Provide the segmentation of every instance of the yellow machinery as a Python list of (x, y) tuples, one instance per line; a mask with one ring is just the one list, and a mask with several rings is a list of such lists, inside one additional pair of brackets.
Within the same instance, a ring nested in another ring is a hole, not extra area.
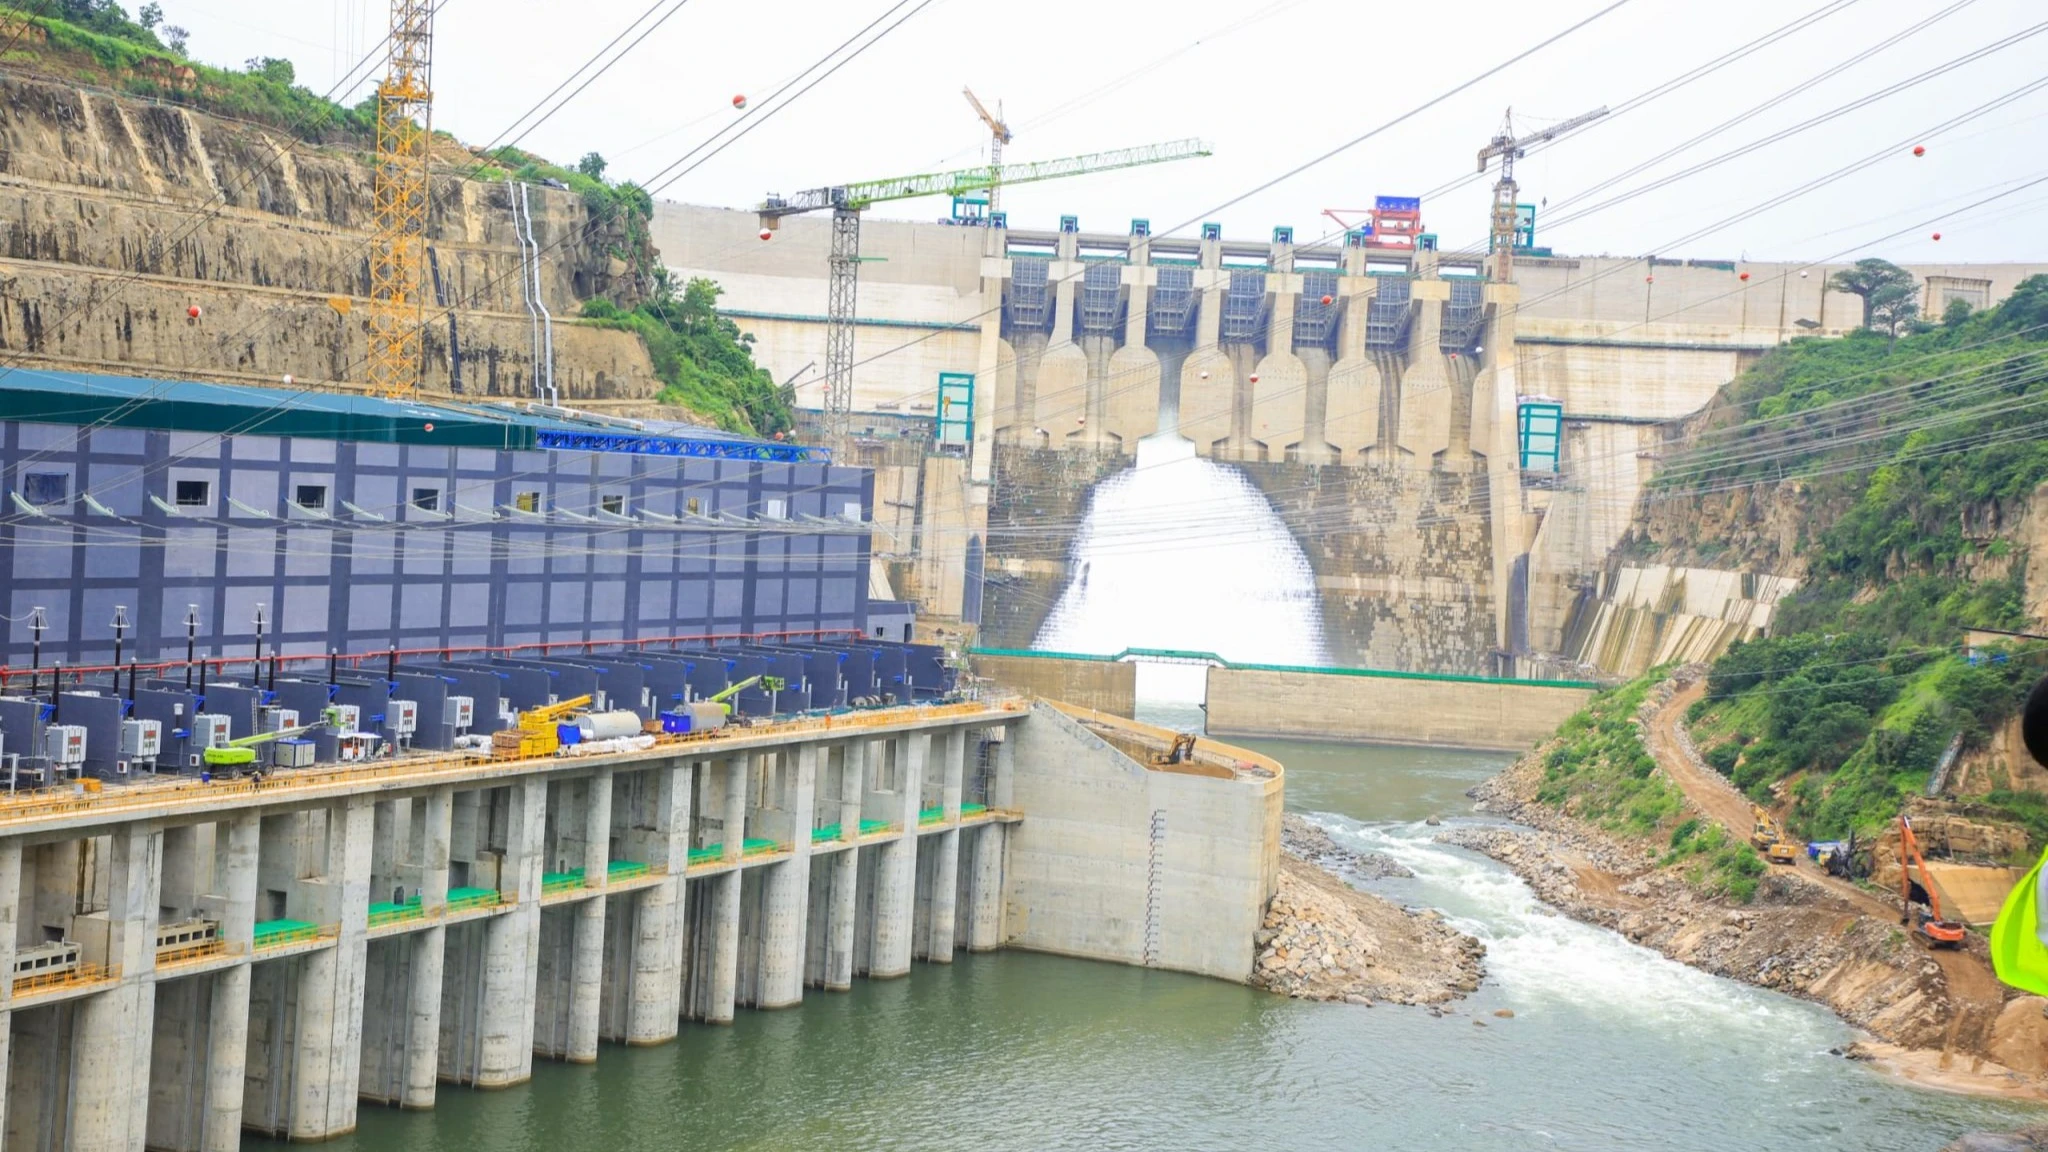
[(1169, 751), (1162, 753), (1155, 753), (1152, 757), (1152, 763), (1164, 766), (1177, 765), (1193, 761), (1196, 738), (1195, 734), (1183, 732), (1176, 735)]
[(1752, 810), (1754, 823), (1750, 839), (1752, 845), (1764, 853), (1770, 862), (1791, 865), (1796, 865), (1799, 855), (1798, 846), (1785, 838), (1770, 814), (1761, 807), (1753, 805)]
[(493, 759), (521, 759), (554, 756), (561, 746), (557, 725), (575, 713), (589, 708), (594, 701), (591, 695), (583, 695), (571, 699), (529, 709), (519, 713), (516, 727), (494, 733), (492, 747)]

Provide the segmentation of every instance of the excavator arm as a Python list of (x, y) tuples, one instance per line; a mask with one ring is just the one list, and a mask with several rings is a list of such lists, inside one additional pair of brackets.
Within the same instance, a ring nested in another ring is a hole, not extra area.
[(1961, 944), (1965, 934), (1963, 926), (1944, 917), (1938, 890), (1931, 876), (1908, 818), (1900, 815), (1902, 923), (1910, 924), (1914, 871), (1918, 872), (1922, 889), (1926, 897), (1930, 915), (1918, 928), (1929, 944), (1940, 947), (1955, 947)]

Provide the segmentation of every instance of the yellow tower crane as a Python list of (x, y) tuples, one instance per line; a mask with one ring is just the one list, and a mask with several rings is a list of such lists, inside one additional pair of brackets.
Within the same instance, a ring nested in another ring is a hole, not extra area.
[(429, 191), (428, 156), (431, 137), (431, 49), (434, 0), (392, 0), (386, 76), (377, 88), (376, 164), (373, 186), (375, 233), (370, 263), (368, 383), (377, 395), (395, 398), (416, 392), (421, 376), (424, 311), (423, 271)]
[(1477, 171), (1484, 175), (1493, 159), (1499, 158), (1500, 177), (1495, 186), (1491, 217), (1489, 246), (1493, 262), (1493, 280), (1504, 282), (1512, 280), (1513, 255), (1517, 242), (1520, 213), (1516, 203), (1518, 190), (1514, 177), (1514, 162), (1526, 155), (1527, 146), (1549, 141), (1609, 114), (1609, 109), (1602, 107), (1526, 135), (1516, 136), (1510, 107), (1500, 129), (1490, 142), (1478, 152)]
[(989, 159), (990, 178), (988, 190), (988, 211), (991, 215), (1000, 210), (999, 198), (1003, 148), (1013, 137), (1011, 130), (1000, 117), (1000, 101), (997, 114), (992, 115), (969, 88), (963, 86), (963, 94), (978, 115), (991, 131), (991, 143)]

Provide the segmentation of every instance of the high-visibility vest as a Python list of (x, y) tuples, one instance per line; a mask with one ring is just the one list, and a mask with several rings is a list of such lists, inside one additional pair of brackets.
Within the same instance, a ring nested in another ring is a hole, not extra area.
[(2048, 996), (2048, 945), (2042, 938), (2039, 910), (2043, 897), (2043, 866), (2048, 863), (2048, 851), (2042, 857), (2008, 895), (1990, 934), (1990, 953), (1998, 979), (2009, 985), (2042, 996)]

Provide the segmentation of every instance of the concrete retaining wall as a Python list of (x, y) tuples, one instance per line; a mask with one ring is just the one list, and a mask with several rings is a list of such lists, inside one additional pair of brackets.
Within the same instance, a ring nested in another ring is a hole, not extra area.
[(1566, 718), (1583, 706), (1593, 693), (1590, 687), (1546, 683), (1360, 673), (1211, 668), (1206, 683), (1208, 730), (1215, 735), (1442, 745), (1484, 749), (1521, 750), (1548, 735)]
[(1000, 685), (1043, 699), (1054, 700), (1126, 718), (1135, 715), (1135, 692), (1136, 664), (1127, 662), (1081, 660), (1052, 657), (1011, 657), (977, 654), (972, 658), (975, 674), (988, 677)]
[[(1041, 702), (1009, 738), (1015, 741), (1015, 805), (1031, 815), (1011, 830), (1004, 896), (1010, 946), (1244, 981), (1252, 971), (1254, 936), (1277, 882), (1282, 783), (1278, 766), (1252, 753), (1206, 747), (1205, 762), (1186, 772), (1148, 768), (1121, 752), (1081, 721)], [(1172, 734), (1097, 714), (1089, 722), (1116, 728), (1130, 743), (1163, 745)], [(1249, 771), (1231, 766), (1240, 758), (1254, 766)]]

